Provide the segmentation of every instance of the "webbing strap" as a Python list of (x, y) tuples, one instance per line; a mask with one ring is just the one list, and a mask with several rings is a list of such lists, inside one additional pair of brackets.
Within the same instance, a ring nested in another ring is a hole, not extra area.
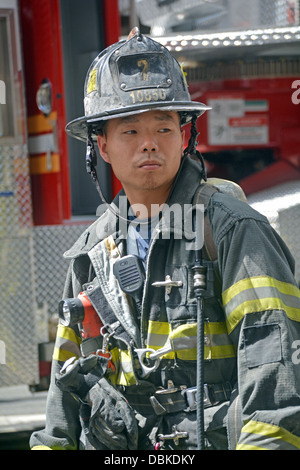
[(104, 319), (104, 325), (111, 325), (116, 324), (117, 326), (114, 331), (114, 338), (120, 339), (124, 341), (128, 345), (130, 344), (131, 338), (118, 319), (104, 296), (102, 291), (101, 286), (96, 286), (94, 289), (87, 292), (87, 295), (98, 314), (102, 321), (102, 323)]
[[(160, 390), (150, 397), (150, 402), (156, 414), (159, 415), (170, 413), (178, 412), (183, 410), (187, 412), (196, 410), (196, 387), (189, 389), (182, 389), (177, 388)], [(230, 399), (232, 388), (229, 382), (216, 384), (205, 384), (204, 389), (204, 408), (212, 407), (222, 402), (231, 400)]]
[(88, 355), (93, 354), (98, 350), (102, 348), (103, 340), (103, 336), (99, 335), (98, 337), (94, 337), (83, 340), (83, 341), (80, 346), (82, 355), (85, 357), (90, 356)]
[(207, 183), (201, 183), (196, 193), (194, 200), (194, 204), (204, 204), (204, 246), (203, 248), (208, 259), (212, 261), (217, 261), (217, 250), (213, 238), (212, 230), (207, 212), (207, 210), (211, 197), (217, 192), (219, 192), (218, 188)]

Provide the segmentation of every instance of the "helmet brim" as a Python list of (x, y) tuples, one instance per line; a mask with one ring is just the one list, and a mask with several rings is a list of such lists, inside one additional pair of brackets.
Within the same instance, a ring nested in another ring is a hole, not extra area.
[(144, 108), (139, 105), (129, 107), (119, 108), (106, 112), (94, 115), (81, 117), (71, 121), (67, 124), (66, 129), (67, 134), (81, 141), (86, 141), (88, 134), (88, 129), (90, 129), (91, 136), (94, 140), (106, 121), (111, 119), (120, 118), (153, 110), (178, 112), (181, 116), (181, 125), (183, 126), (189, 123), (193, 116), (197, 115), (198, 118), (200, 116), (206, 111), (212, 108), (200, 102), (176, 102), (176, 103), (169, 101), (170, 102), (156, 103), (148, 103)]

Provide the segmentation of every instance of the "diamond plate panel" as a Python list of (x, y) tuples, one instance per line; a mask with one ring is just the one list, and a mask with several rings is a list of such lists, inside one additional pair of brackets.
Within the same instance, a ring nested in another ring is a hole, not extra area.
[(1, 282), (0, 305), (1, 312), (0, 319), (0, 338), (3, 342), (5, 346), (5, 357), (4, 364), (0, 364), (0, 386), (4, 386), (24, 384), (38, 383), (38, 353), (36, 339), (36, 329), (34, 295), (32, 279), (32, 267), (31, 263), (32, 255), (32, 237), (17, 238), (1, 239), (0, 255), (1, 269)]
[(34, 256), (35, 270), (36, 296), (39, 307), (43, 306), (47, 311), (49, 316), (56, 315), (58, 303), (61, 299), (66, 275), (69, 264), (69, 260), (63, 259), (63, 253), (70, 248), (79, 236), (91, 223), (85, 223), (87, 224), (55, 226), (44, 226), (34, 227)]
[(61, 298), (66, 274), (69, 262), (63, 259), (63, 254), (91, 222), (62, 226), (48, 226), (34, 227), (32, 221), (32, 209), (27, 147), (22, 145), (1, 145), (0, 150), (0, 278), (1, 282), (0, 301), (0, 387), (23, 384), (39, 384), (39, 368), (38, 343), (49, 342), (49, 318), (56, 315), (58, 302)]
[(5, 237), (15, 237), (22, 236), (27, 233), (32, 226), (32, 213), (29, 168), (28, 164), (27, 147), (22, 145), (0, 145), (0, 213), (1, 217), (0, 238)]
[(36, 316), (34, 282), (31, 198), (27, 151), (23, 145), (1, 145), (0, 150), (0, 216), (1, 220), (0, 233), (0, 277), (1, 281), (0, 300), (0, 339), (1, 343), (0, 372), (0, 386), (36, 383), (38, 379), (38, 353), (36, 345)]

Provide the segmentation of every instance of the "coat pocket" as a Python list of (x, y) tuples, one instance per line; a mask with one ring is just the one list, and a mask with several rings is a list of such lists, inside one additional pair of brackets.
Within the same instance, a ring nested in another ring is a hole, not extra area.
[(245, 327), (243, 332), (246, 358), (248, 368), (253, 368), (262, 365), (270, 363), (278, 362), (282, 360), (281, 332), (279, 324), (275, 323), (271, 324), (257, 325)]

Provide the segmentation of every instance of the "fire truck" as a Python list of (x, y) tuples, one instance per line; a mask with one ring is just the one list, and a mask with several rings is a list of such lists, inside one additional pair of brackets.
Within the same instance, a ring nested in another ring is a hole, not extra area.
[[(296, 275), (299, 280), (300, 248), (299, 234), (300, 222), (300, 34), (298, 0), (124, 0), (0, 0), (0, 264), (1, 287), (0, 300), (0, 387), (27, 383), (32, 390), (46, 390), (49, 383), (50, 366), (57, 321), (57, 306), (62, 294), (64, 280), (68, 266), (62, 255), (95, 218), (100, 201), (97, 192), (85, 171), (85, 144), (66, 137), (65, 123), (83, 114), (83, 83), (90, 63), (103, 48), (117, 41), (135, 25), (168, 48), (183, 66), (192, 99), (204, 102), (213, 108), (199, 120), (198, 148), (204, 156), (209, 179), (224, 178), (238, 183), (244, 191), (250, 204), (266, 214), (289, 246), (296, 260)], [(104, 162), (99, 161), (98, 178), (108, 201), (119, 191), (120, 185)]]
[[(1, 219), (0, 238), (0, 269), (1, 283), (0, 308), (0, 387), (27, 383), (33, 391), (47, 389), (49, 380), (50, 364), (56, 327), (56, 313), (67, 267), (62, 257), (63, 253), (96, 216), (96, 210), (100, 202), (92, 183), (85, 174), (84, 161), (85, 147), (68, 141), (65, 131), (66, 122), (83, 114), (83, 85), (86, 72), (94, 57), (106, 46), (120, 39), (120, 14), (117, 0), (0, 0), (0, 215)], [(107, 198), (118, 191), (118, 182), (111, 177), (110, 169), (103, 167), (99, 172), (103, 188)]]

